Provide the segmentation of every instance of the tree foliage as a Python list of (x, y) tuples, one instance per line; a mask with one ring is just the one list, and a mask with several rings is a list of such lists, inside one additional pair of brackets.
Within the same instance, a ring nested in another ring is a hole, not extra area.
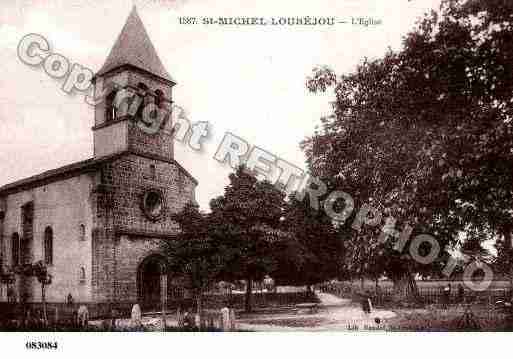
[[(461, 231), (471, 231), (488, 234), (484, 240), (499, 236), (510, 239), (512, 220), (513, 153), (512, 149), (513, 37), (513, 3), (506, 0), (472, 0), (466, 1), (444, 0), (439, 11), (427, 14), (405, 38), (401, 51), (389, 50), (382, 58), (362, 61), (354, 72), (336, 78), (328, 69), (316, 69), (306, 85), (312, 92), (323, 91), (330, 86), (336, 91), (332, 116), (323, 119), (321, 128), (302, 143), (311, 172), (325, 180), (331, 188), (342, 189), (352, 195), (359, 204), (367, 203), (396, 219), (398, 228), (408, 224), (415, 228), (414, 233), (432, 233), (443, 248), (456, 245), (462, 240)], [(387, 273), (419, 272), (427, 269), (411, 260), (407, 252), (398, 254), (385, 245), (382, 249)], [(378, 228), (367, 228), (357, 235), (371, 247)], [(442, 250), (438, 261), (446, 260), (447, 253)]]
[(345, 274), (344, 259), (344, 243), (332, 220), (324, 212), (312, 208), (306, 196), (300, 201), (294, 193), (289, 198), (284, 208), (281, 224), (283, 231), (288, 231), (291, 236), (277, 243), (275, 254), (277, 261), (277, 266), (271, 275), (279, 284), (300, 285), (310, 285), (332, 279), (343, 278)]
[(239, 167), (236, 171), (229, 176), (230, 184), (226, 187), (223, 195), (211, 201), (211, 219), (215, 223), (214, 232), (216, 237), (221, 238), (225, 249), (226, 261), (222, 276), (225, 280), (247, 280), (246, 310), (251, 311), (251, 282), (255, 280), (262, 280), (264, 276), (272, 271), (276, 264), (273, 254), (274, 243), (287, 235), (280, 230), (280, 222), (284, 205), (284, 193), (273, 187), (269, 182), (259, 181), (243, 167)]
[(215, 282), (224, 267), (224, 260), (223, 256), (225, 253), (216, 238), (211, 235), (212, 229), (210, 219), (208, 215), (200, 212), (196, 204), (189, 203), (178, 213), (172, 217), (180, 226), (181, 231), (174, 239), (161, 242), (161, 249), (168, 261), (170, 271), (184, 275), (184, 284), (186, 288), (192, 291), (196, 300), (198, 308), (198, 312), (201, 316), (202, 304), (202, 296), (204, 292), (211, 284)]

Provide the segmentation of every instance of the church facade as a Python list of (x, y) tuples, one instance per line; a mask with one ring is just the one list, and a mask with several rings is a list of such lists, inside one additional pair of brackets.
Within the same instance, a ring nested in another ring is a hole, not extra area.
[[(46, 289), (46, 301), (61, 303), (72, 297), (74, 302), (92, 303), (139, 302), (158, 300), (162, 286), (160, 275), (164, 261), (159, 252), (159, 241), (173, 238), (180, 229), (170, 216), (179, 211), (187, 202), (194, 201), (197, 182), (174, 158), (171, 118), (166, 119), (157, 134), (149, 134), (139, 128), (133, 116), (120, 114), (112, 100), (114, 93), (109, 93), (105, 100), (94, 107), (94, 156), (90, 159), (50, 171), (0, 187), (0, 231), (2, 267), (5, 271), (41, 260), (45, 263), (53, 281)], [(142, 94), (145, 103), (152, 102), (170, 112), (172, 101), (172, 93), (175, 83), (162, 64), (134, 7), (104, 65), (94, 78), (96, 84), (101, 82), (104, 89), (115, 83), (114, 91), (126, 89)], [(2, 283), (0, 299), (33, 302), (41, 301), (41, 287), (35, 278), (15, 273), (13, 284)]]

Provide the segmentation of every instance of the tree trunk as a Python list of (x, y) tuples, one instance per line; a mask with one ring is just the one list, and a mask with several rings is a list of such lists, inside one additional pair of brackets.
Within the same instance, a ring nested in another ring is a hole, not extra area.
[(161, 294), (160, 292), (161, 298), (161, 303), (163, 331), (167, 331), (166, 305), (167, 307), (167, 275), (163, 273), (165, 273), (165, 268), (162, 268), (162, 273), (160, 278), (161, 282), (160, 284), (161, 288)]
[(245, 303), (245, 311), (247, 312), (251, 312), (252, 310), (251, 302), (252, 288), (252, 282), (251, 278), (248, 278), (246, 282), (247, 282), (246, 290)]
[(167, 329), (167, 320), (165, 304), (162, 304), (162, 312), (161, 312), (163, 328), (161, 329), (165, 332)]
[(410, 271), (409, 270), (407, 274), (408, 278), (409, 293), (414, 299), (418, 299), (419, 295), (419, 292), (417, 284), (415, 280), (415, 279)]
[(509, 226), (505, 226), (503, 230), (504, 231), (503, 236), (504, 234), (504, 239), (505, 247), (509, 249), (512, 249), (512, 239), (511, 230)]
[[(506, 249), (506, 253), (511, 253), (513, 252), (512, 235), (510, 226), (505, 226), (503, 230), (504, 240), (504, 245)], [(510, 295), (513, 295), (513, 257), (508, 260), (510, 261), (509, 272), (509, 277)]]
[(407, 282), (405, 277), (401, 276), (400, 278), (394, 278), (392, 279), (393, 283), (393, 288), (394, 296), (396, 300), (400, 300), (405, 298), (407, 293)]
[(416, 283), (411, 273), (407, 271), (399, 278), (392, 278), (394, 289), (394, 294), (395, 300), (399, 300), (403, 301), (404, 300), (412, 297), (417, 298), (419, 293), (418, 292), (418, 288)]
[(43, 312), (43, 316), (44, 326), (46, 327), (48, 321), (47, 320), (47, 312), (45, 294), (45, 285), (43, 284), (41, 284), (42, 298)]
[(202, 292), (203, 291), (199, 290), (196, 295), (197, 310), (197, 314), (199, 318), (199, 326), (202, 330), (204, 326), (203, 315), (203, 303)]

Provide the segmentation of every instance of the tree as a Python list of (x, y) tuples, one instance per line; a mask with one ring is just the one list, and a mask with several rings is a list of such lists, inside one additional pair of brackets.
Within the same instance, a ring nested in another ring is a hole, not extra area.
[(461, 245), (460, 252), (464, 255), (471, 261), (475, 261), (487, 263), (490, 263), (492, 259), (490, 251), (484, 247), (483, 243), (489, 238), (486, 232), (478, 231), (480, 230), (471, 229), (466, 233), (469, 238), (464, 241)]
[(211, 227), (209, 215), (200, 212), (196, 204), (188, 203), (181, 212), (172, 217), (180, 226), (181, 232), (172, 240), (166, 240), (161, 243), (161, 248), (169, 263), (172, 270), (182, 274), (186, 277), (186, 286), (192, 291), (197, 307), (197, 312), (201, 321), (203, 305), (203, 293), (216, 279), (224, 265), (222, 248), (219, 243), (211, 234)]
[(224, 194), (210, 202), (213, 233), (220, 239), (226, 255), (226, 265), (220, 275), (227, 281), (240, 280), (246, 280), (245, 310), (251, 312), (251, 304), (252, 282), (256, 280), (262, 280), (266, 274), (271, 273), (276, 264), (273, 254), (273, 244), (287, 234), (280, 230), (280, 222), (284, 206), (284, 193), (277, 189), (268, 182), (258, 180), (242, 166), (229, 176), (230, 183), (225, 189)]
[(14, 281), (14, 273), (27, 277), (35, 277), (41, 286), (41, 299), (43, 307), (43, 318), (45, 325), (49, 322), (48, 321), (46, 303), (46, 287), (52, 283), (52, 275), (48, 273), (47, 267), (42, 260), (32, 263), (28, 263), (16, 266), (12, 272), (9, 271), (5, 273), (6, 277), (5, 279), (7, 283), (12, 284)]
[(512, 269), (513, 267), (513, 248), (508, 248), (504, 241), (497, 241), (495, 246), (497, 251), (497, 255), (493, 261), (493, 266), (494, 272), (502, 275), (503, 277), (508, 279), (510, 283), (510, 288), (513, 288), (511, 284), (513, 281)]
[[(306, 85), (313, 92), (334, 88), (336, 97), (332, 115), (322, 120), (322, 127), (302, 143), (311, 172), (325, 181), (332, 190), (342, 188), (353, 196), (359, 205), (367, 203), (397, 220), (397, 224), (408, 224), (414, 228), (411, 238), (420, 233), (430, 233), (436, 237), (442, 249), (447, 246), (456, 247), (461, 241), (461, 233), (476, 227), (490, 239), (500, 235), (510, 248), (513, 218), (512, 115), (513, 71), (510, 64), (513, 57), (513, 25), (509, 15), (513, 12), (513, 3), (505, 0), (444, 0), (439, 11), (426, 15), (404, 39), (402, 49), (396, 52), (389, 50), (384, 57), (373, 60), (365, 59), (354, 72), (337, 78), (329, 68), (316, 69)], [(387, 272), (398, 285), (405, 281), (416, 291), (411, 275), (427, 269), (413, 260), (407, 252), (398, 253), (387, 245), (382, 249)], [(357, 236), (368, 243), (378, 235), (379, 228), (364, 228)], [(438, 259), (428, 267), (435, 268), (447, 255), (442, 250)]]
[(296, 195), (292, 193), (284, 207), (283, 216), (280, 227), (285, 231), (289, 232), (289, 236), (276, 243), (275, 255), (277, 264), (275, 269), (271, 274), (278, 284), (307, 285), (310, 289), (311, 285), (331, 279), (338, 279), (344, 275), (344, 243), (333, 222), (323, 211), (318, 211), (311, 207), (307, 196), (302, 200), (298, 200)]
[(1, 268), (0, 266), (0, 283), (5, 284), (7, 288), (7, 298), (10, 303), (14, 298), (12, 296), (13, 291), (12, 286), (16, 281), (15, 273), (13, 269), (11, 268), (2, 266)]
[(52, 284), (52, 276), (48, 273), (46, 265), (41, 261), (37, 261), (36, 263), (32, 264), (31, 269), (32, 274), (38, 281), (41, 285), (41, 295), (43, 307), (43, 319), (46, 326), (48, 322), (46, 303), (46, 286)]
[(346, 267), (351, 279), (360, 279), (362, 284), (361, 288), (363, 291), (363, 283), (365, 278), (373, 279), (375, 282), (376, 291), (378, 288), (378, 281), (386, 272), (386, 261), (387, 257), (383, 255), (384, 246), (377, 241), (377, 238), (367, 238), (363, 241), (361, 237), (352, 235), (354, 236), (346, 236), (345, 245), (347, 253), (345, 260)]

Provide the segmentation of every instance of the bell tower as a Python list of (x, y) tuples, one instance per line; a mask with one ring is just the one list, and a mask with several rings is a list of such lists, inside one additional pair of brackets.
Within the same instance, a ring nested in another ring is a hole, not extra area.
[(94, 77), (96, 96), (102, 96), (103, 101), (95, 106), (95, 123), (92, 129), (94, 134), (94, 157), (98, 158), (119, 153), (128, 152), (168, 161), (173, 160), (173, 144), (171, 119), (172, 91), (175, 82), (164, 67), (154, 47), (134, 6), (123, 28), (102, 67)]

